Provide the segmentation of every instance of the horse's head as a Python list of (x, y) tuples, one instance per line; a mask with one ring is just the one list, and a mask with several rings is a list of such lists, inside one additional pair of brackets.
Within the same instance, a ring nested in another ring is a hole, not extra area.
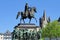
[(23, 14), (23, 12), (21, 12), (21, 17)]
[(38, 12), (36, 10), (36, 7), (33, 7), (34, 12)]

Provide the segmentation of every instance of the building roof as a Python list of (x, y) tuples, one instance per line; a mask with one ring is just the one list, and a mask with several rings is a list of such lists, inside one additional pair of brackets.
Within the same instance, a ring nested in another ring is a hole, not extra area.
[(7, 35), (7, 36), (11, 35), (11, 33), (8, 29), (4, 34), (4, 36)]

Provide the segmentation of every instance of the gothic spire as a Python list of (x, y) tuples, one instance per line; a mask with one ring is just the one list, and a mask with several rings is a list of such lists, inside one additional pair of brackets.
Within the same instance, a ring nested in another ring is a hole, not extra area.
[(44, 9), (43, 16), (44, 20), (46, 20), (46, 11)]
[(59, 16), (58, 22), (60, 22), (60, 18)]

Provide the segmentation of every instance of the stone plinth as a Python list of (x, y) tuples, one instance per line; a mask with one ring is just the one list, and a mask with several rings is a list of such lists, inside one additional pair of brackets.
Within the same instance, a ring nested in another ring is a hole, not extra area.
[[(17, 40), (38, 40), (38, 35), (39, 35), (41, 34), (37, 34), (40, 28), (41, 27), (39, 27), (34, 24), (29, 24), (25, 23), (27, 24), (18, 24), (18, 25), (14, 27), (14, 29), (12, 33), (12, 39), (14, 40), (18, 39)], [(33, 39), (32, 38), (33, 36)]]
[(39, 27), (32, 23), (33, 24), (27, 24), (29, 23), (24, 24), (20, 24), (20, 22), (18, 25), (14, 27), (14, 28), (18, 30), (21, 29), (26, 29), (34, 31), (32, 30), (38, 30), (39, 28)]

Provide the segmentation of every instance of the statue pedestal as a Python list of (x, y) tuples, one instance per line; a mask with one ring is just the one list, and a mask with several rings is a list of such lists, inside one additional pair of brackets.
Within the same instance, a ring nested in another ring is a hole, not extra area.
[(13, 27), (18, 30), (22, 29), (26, 29), (34, 31), (33, 30), (35, 29), (36, 31), (37, 26), (34, 24), (29, 24), (25, 23), (27, 24), (18, 24), (17, 26)]
[(21, 24), (19, 23), (18, 25), (14, 27), (13, 33), (13, 37), (12, 35), (13, 39), (15, 39), (22, 40), (20, 39), (25, 40), (26, 39), (27, 40), (31, 40), (29, 39), (33, 40), (32, 39), (31, 37), (30, 39), (30, 35), (32, 38), (33, 32), (35, 36), (36, 32), (37, 34), (37, 28), (38, 30), (41, 29), (34, 24), (33, 23), (31, 24), (25, 23), (27, 24)]

